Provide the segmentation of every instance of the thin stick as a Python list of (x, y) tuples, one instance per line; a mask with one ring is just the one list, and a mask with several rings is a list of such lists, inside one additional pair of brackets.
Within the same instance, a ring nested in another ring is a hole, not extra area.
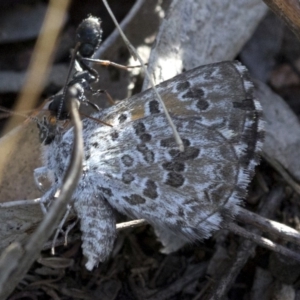
[(244, 223), (253, 225), (264, 232), (275, 236), (287, 241), (300, 245), (300, 233), (296, 230), (284, 224), (274, 221), (270, 220), (259, 215), (251, 212), (245, 209), (240, 208), (238, 213), (236, 216), (237, 221)]
[(224, 226), (224, 227), (232, 232), (249, 240), (250, 240), (260, 246), (270, 250), (281, 254), (296, 260), (300, 262), (300, 254), (296, 253), (297, 252), (292, 251), (285, 247), (275, 243), (268, 239), (263, 237), (258, 236), (258, 235), (243, 228), (233, 223), (229, 223)]
[(68, 226), (65, 232), (64, 241), (64, 246), (67, 246), (68, 242), (68, 236), (70, 231), (74, 228), (78, 221), (78, 218), (77, 220), (73, 222), (73, 223)]
[(116, 226), (117, 231), (125, 230), (125, 229), (138, 227), (139, 226), (146, 225), (147, 223), (147, 221), (143, 219), (138, 219), (140, 220), (136, 220), (120, 223), (119, 222)]
[[(255, 254), (256, 244), (260, 242), (258, 239), (253, 244), (251, 237), (251, 233), (259, 234), (259, 230), (254, 228), (255, 229), (248, 229), (250, 235), (245, 239), (243, 239), (240, 245), (229, 266), (226, 267), (226, 269), (221, 269), (220, 274), (216, 274), (215, 276), (219, 277), (217, 281), (214, 282), (209, 292), (210, 295), (204, 298), (210, 300), (223, 299), (227, 293), (231, 288), (235, 282), (236, 278), (248, 260), (250, 256), (253, 256)], [(259, 209), (259, 213), (267, 217), (271, 217), (275, 212), (278, 208), (284, 196), (284, 192), (283, 187), (279, 186), (273, 188), (268, 194), (264, 202), (261, 203), (261, 207)], [(232, 229), (236, 234), (243, 233), (237, 229), (235, 230), (230, 224), (228, 229)], [(266, 244), (274, 250), (271, 243), (261, 243), (262, 246)]]
[[(19, 260), (19, 250), (15, 259), (19, 261), (15, 270), (9, 270), (5, 273), (0, 274), (0, 282), (10, 282), (1, 286), (0, 287), (0, 299), (6, 299), (20, 281), (25, 275), (33, 263), (37, 258), (44, 244), (49, 238), (59, 223), (64, 214), (65, 211), (68, 204), (71, 200), (73, 192), (76, 187), (82, 172), (83, 147), (82, 126), (78, 110), (75, 105), (76, 101), (70, 101), (70, 111), (74, 126), (74, 145), (70, 160), (71, 163), (66, 171), (60, 193), (59, 198), (54, 203), (45, 217), (35, 232), (31, 237), (23, 249), (24, 254), (22, 256)], [(3, 276), (6, 280), (2, 280)], [(17, 241), (15, 244), (18, 245)]]
[(279, 18), (283, 19), (288, 26), (293, 32), (297, 37), (300, 41), (300, 17), (299, 19), (300, 11), (300, 5), (299, 0), (264, 0), (264, 1), (269, 7)]
[(179, 135), (175, 126), (163, 101), (156, 89), (153, 80), (143, 62), (143, 61), (138, 53), (126, 37), (122, 30), (117, 21), (106, 0), (102, 0), (113, 21), (115, 25), (119, 31), (121, 36), (129, 50), (132, 56), (138, 59), (140, 63), (142, 68), (146, 75), (154, 92), (162, 107), (173, 132), (173, 135), (175, 139), (180, 151), (183, 152), (184, 150), (184, 146), (182, 140)]
[[(64, 1), (54, 0), (50, 0), (48, 8), (39, 37), (35, 46), (33, 54), (30, 61), (28, 76), (26, 76), (26, 81), (23, 87), (16, 105), (13, 110), (20, 111), (26, 110), (34, 106), (43, 88), (44, 82), (53, 58), (53, 50), (56, 44), (60, 29), (65, 19), (65, 12), (70, 1), (68, 0)], [(3, 149), (1, 149), (2, 154), (0, 157), (0, 183), (2, 180), (2, 175), (6, 168), (8, 161), (5, 153), (10, 153), (15, 148), (20, 137), (18, 136), (14, 136), (11, 142)], [(6, 125), (8, 129), (14, 122), (13, 117)]]
[(283, 178), (294, 190), (299, 196), (300, 194), (300, 186), (292, 177), (280, 163), (276, 160), (269, 157), (267, 153), (263, 152), (262, 155), (263, 158), (280, 174)]
[[(119, 222), (116, 226), (117, 232), (131, 228), (134, 228), (148, 224), (145, 219), (138, 219), (140, 220), (136, 220), (120, 223)], [(65, 238), (60, 238), (58, 239), (57, 239), (54, 246), (56, 247), (60, 246), (65, 245)], [(69, 242), (74, 242), (81, 239), (81, 234), (74, 234), (69, 240)], [(42, 249), (45, 250), (47, 250), (51, 248), (52, 246), (52, 242), (49, 241), (45, 243)], [(66, 234), (68, 230), (69, 229), (67, 229)]]
[[(150, 0), (137, 0), (121, 22), (120, 26), (123, 30), (131, 23), (135, 16), (139, 13), (145, 2)], [(115, 44), (120, 34), (117, 28), (116, 27), (109, 37), (102, 42), (101, 47), (98, 48), (95, 53), (94, 57), (98, 57), (99, 58), (103, 57), (104, 52), (109, 48), (113, 47)]]
[(54, 237), (52, 242), (51, 253), (53, 255), (55, 255), (55, 244), (59, 234), (61, 232), (64, 225), (70, 213), (70, 211), (72, 207), (73, 206), (69, 205), (67, 206), (67, 210), (64, 216), (59, 224)]
[(65, 102), (65, 98), (68, 86), (68, 82), (72, 71), (73, 69), (74, 64), (76, 57), (77, 52), (80, 46), (80, 43), (77, 43), (73, 52), (71, 61), (69, 67), (67, 75), (64, 86), (62, 94), (62, 97), (60, 102), (59, 107), (57, 114), (57, 119), (59, 119), (62, 111), (64, 100)]
[(28, 200), (22, 200), (12, 201), (0, 203), (0, 208), (7, 208), (21, 206), (31, 205), (35, 205), (40, 204), (40, 198), (36, 198), (38, 199)]

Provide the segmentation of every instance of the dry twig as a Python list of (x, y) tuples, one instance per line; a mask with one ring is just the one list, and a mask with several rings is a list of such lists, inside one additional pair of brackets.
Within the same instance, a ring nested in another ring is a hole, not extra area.
[(277, 16), (284, 20), (288, 27), (292, 30), (299, 40), (300, 40), (300, 4), (298, 0), (263, 0)]

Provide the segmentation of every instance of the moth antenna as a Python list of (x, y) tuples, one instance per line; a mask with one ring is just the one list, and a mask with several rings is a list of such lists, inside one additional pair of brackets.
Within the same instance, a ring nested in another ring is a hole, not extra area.
[[(0, 110), (4, 112), (9, 114), (10, 115), (14, 115), (24, 117), (25, 119), (29, 119), (33, 121), (41, 126), (45, 127), (45, 125), (44, 125), (40, 122), (38, 118), (28, 115), (25, 113), (24, 113), (13, 111), (2, 106), (0, 106)], [(33, 112), (31, 111), (33, 110), (29, 111), (29, 112)]]

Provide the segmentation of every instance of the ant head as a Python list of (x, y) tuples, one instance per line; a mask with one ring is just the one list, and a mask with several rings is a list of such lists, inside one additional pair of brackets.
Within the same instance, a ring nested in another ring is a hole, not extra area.
[(102, 35), (101, 22), (100, 18), (92, 17), (94, 16), (89, 16), (88, 18), (84, 19), (78, 27), (76, 33), (76, 44), (80, 42), (79, 52), (82, 57), (91, 57), (98, 48), (100, 46)]

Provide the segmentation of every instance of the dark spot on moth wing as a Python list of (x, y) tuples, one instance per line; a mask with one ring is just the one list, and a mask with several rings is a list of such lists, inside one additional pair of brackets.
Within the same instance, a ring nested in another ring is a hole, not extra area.
[(158, 196), (157, 190), (157, 186), (155, 182), (151, 180), (147, 180), (146, 185), (146, 187), (143, 192), (143, 195), (151, 199), (156, 199)]
[[(172, 137), (170, 138), (162, 139), (160, 143), (161, 147), (170, 148), (177, 147), (177, 145), (174, 138)], [(188, 139), (184, 139), (183, 137), (182, 141), (185, 147), (186, 147), (190, 146), (190, 141)]]
[(177, 188), (183, 185), (184, 183), (184, 177), (180, 174), (173, 172), (169, 172), (167, 175), (167, 181), (166, 179), (165, 184), (172, 186)]
[(143, 157), (146, 162), (150, 164), (154, 162), (155, 155), (154, 154), (151, 150), (149, 150), (145, 144), (139, 144), (141, 145), (137, 145), (137, 152), (138, 150), (141, 154), (142, 152)]
[(181, 82), (176, 85), (176, 89), (178, 92), (182, 92), (190, 88), (191, 84), (187, 81), (183, 82)]
[(145, 133), (144, 133), (140, 135), (141, 142), (145, 143), (150, 141), (152, 137), (151, 134)]
[(160, 113), (159, 104), (157, 100), (151, 100), (149, 103), (149, 110), (151, 114), (153, 114)]
[(144, 133), (145, 133), (146, 129), (144, 124), (141, 122), (139, 122), (135, 124), (134, 124), (133, 128), (135, 129), (136, 136), (137, 134), (138, 136)]
[(129, 196), (130, 197), (124, 196), (123, 199), (131, 205), (135, 205), (142, 204), (146, 202), (146, 199), (142, 197), (141, 196), (136, 194), (133, 194)]
[(190, 141), (187, 139), (183, 138), (182, 141), (185, 147), (191, 146), (189, 145), (191, 144)]
[(58, 171), (59, 176), (60, 175), (63, 174), (64, 170), (64, 167), (63, 166), (59, 166)]
[(111, 190), (112, 189), (101, 187), (102, 186), (97, 186), (97, 188), (103, 195), (104, 193), (104, 196), (112, 197), (113, 195), (113, 194)]
[(94, 142), (93, 144), (92, 142), (92, 147), (97, 148), (98, 148), (99, 144), (98, 142)]
[(122, 181), (126, 184), (130, 184), (134, 179), (134, 177), (131, 172), (127, 171), (123, 173), (122, 176)]
[(165, 170), (170, 171), (176, 172), (180, 172), (184, 171), (185, 167), (184, 163), (177, 161), (173, 161), (171, 162), (164, 162), (162, 165)]
[(127, 119), (127, 115), (125, 114), (121, 114), (118, 118), (120, 124), (124, 123), (126, 120)]
[(119, 136), (119, 133), (117, 131), (113, 131), (110, 135), (110, 136), (112, 140), (113, 141), (117, 140)]
[(162, 139), (160, 142), (160, 146), (166, 148), (173, 148), (175, 146), (175, 142), (174, 138), (168, 138), (166, 139)]
[(152, 151), (148, 150), (144, 155), (144, 157), (145, 161), (149, 163), (150, 164), (154, 162), (154, 153)]
[(130, 167), (133, 165), (133, 158), (129, 155), (123, 155), (121, 158), (122, 161), (125, 166)]
[(240, 102), (238, 102), (234, 101), (233, 103), (233, 107), (236, 108), (243, 110), (252, 111), (256, 110), (255, 106), (254, 101), (253, 99), (245, 99)]
[(198, 148), (192, 147), (187, 147), (184, 152), (180, 152), (179, 150), (175, 149), (171, 149), (169, 152), (170, 156), (174, 158), (174, 160), (180, 160), (178, 161), (185, 160), (191, 160), (196, 159), (199, 155), (200, 151)]
[(201, 88), (193, 88), (193, 94), (195, 98), (202, 98), (205, 94), (204, 90)]
[(147, 146), (144, 144), (141, 144), (137, 145), (137, 150), (142, 153), (148, 150), (149, 150)]
[(202, 111), (207, 110), (207, 109), (209, 106), (209, 105), (208, 101), (207, 101), (203, 99), (199, 99), (197, 102), (196, 106), (198, 109)]
[(186, 93), (182, 95), (182, 98), (187, 99), (185, 98), (198, 99), (203, 97), (205, 93), (204, 93), (203, 89), (199, 88), (192, 88), (194, 89), (189, 89)]

